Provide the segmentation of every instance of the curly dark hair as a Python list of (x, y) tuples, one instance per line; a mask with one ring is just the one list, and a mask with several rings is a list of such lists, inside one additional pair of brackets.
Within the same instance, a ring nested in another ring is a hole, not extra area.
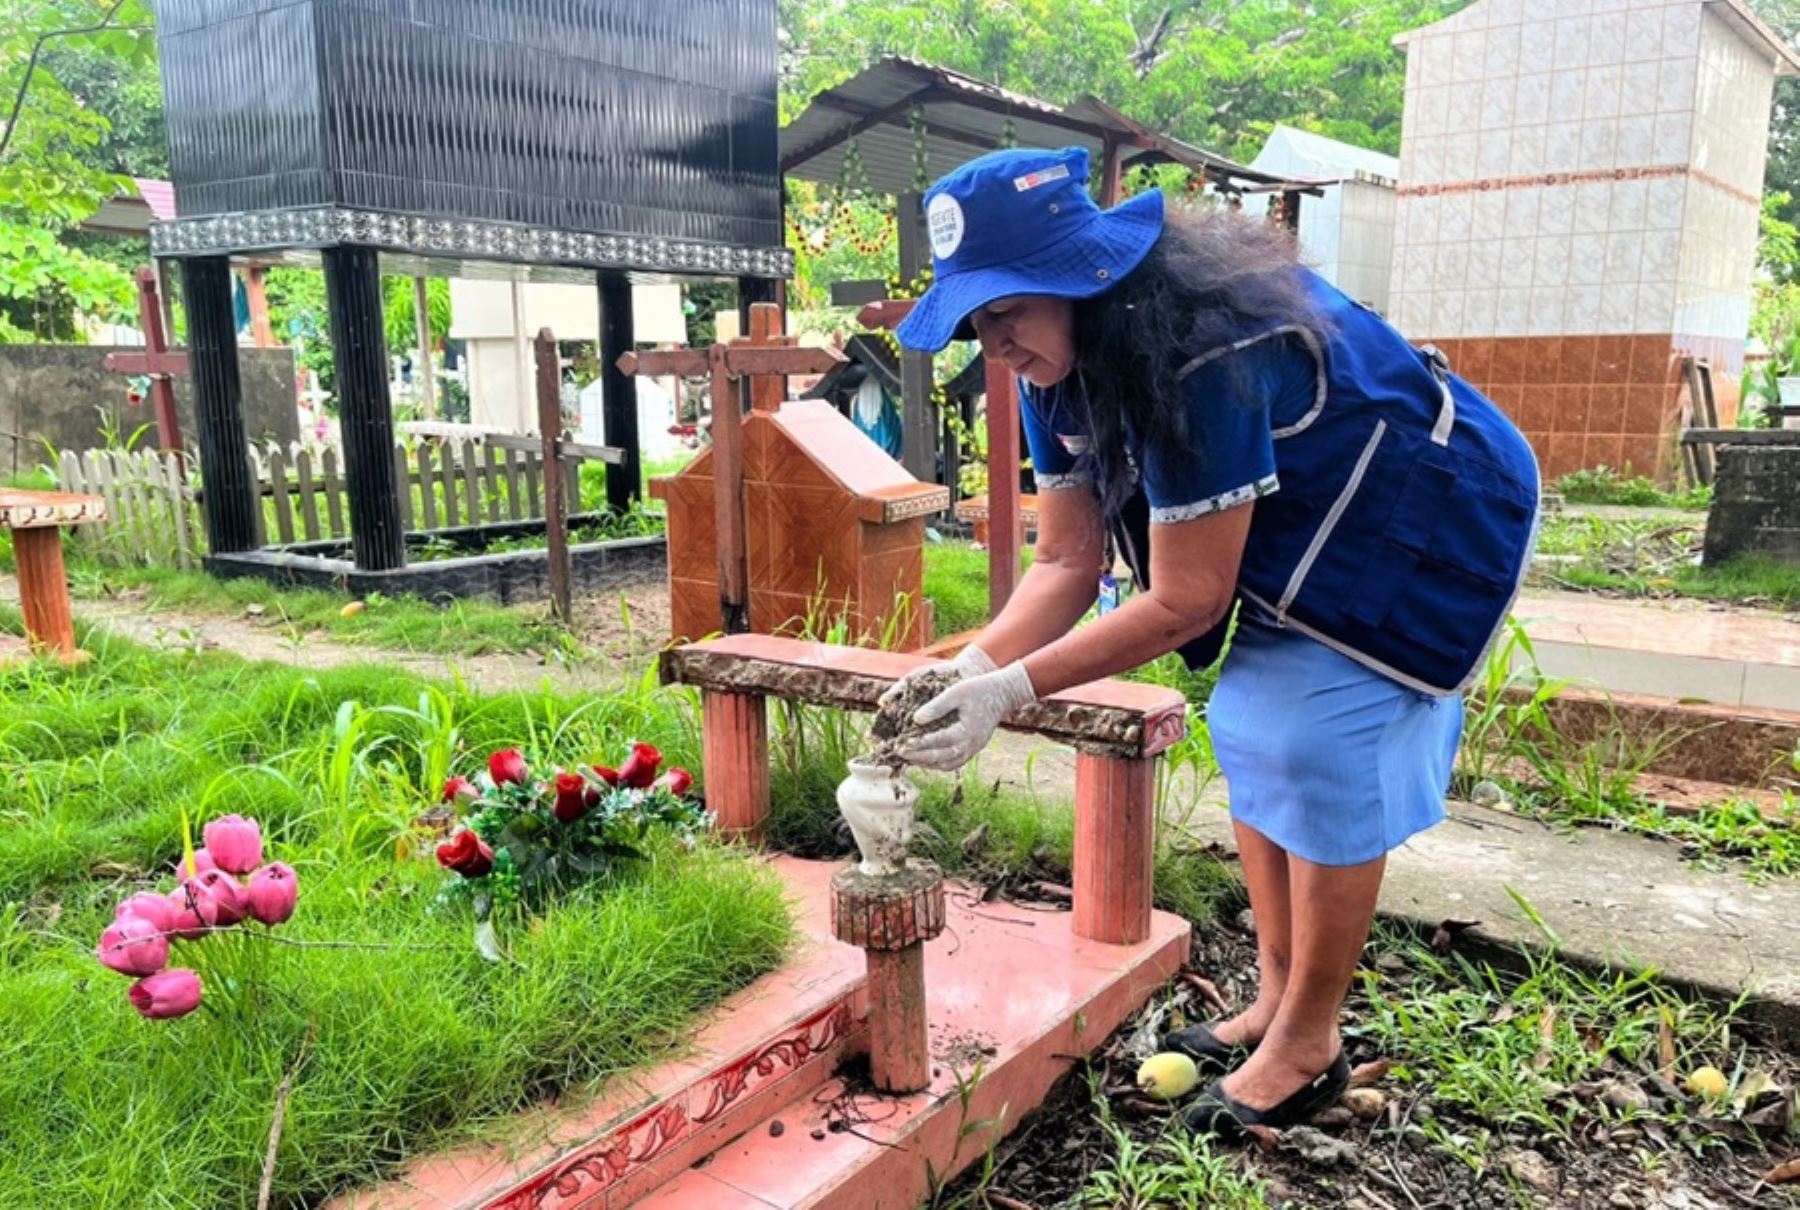
[(1088, 411), (1089, 448), (1083, 458), (1101, 486), (1104, 515), (1117, 516), (1135, 488), (1127, 467), (1126, 433), (1135, 433), (1145, 442), (1183, 442), (1186, 436), (1183, 409), (1179, 406), (1181, 371), (1193, 358), (1275, 326), (1292, 323), (1323, 337), (1328, 321), (1304, 286), (1291, 236), (1275, 225), (1228, 210), (1169, 216), (1161, 236), (1141, 264), (1111, 291), (1074, 303), (1073, 330), (1076, 357), (1071, 386)]

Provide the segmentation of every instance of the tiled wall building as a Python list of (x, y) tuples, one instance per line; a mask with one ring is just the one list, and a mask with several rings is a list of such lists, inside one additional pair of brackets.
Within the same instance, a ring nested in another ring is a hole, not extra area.
[(1733, 414), (1745, 342), (1774, 78), (1800, 71), (1800, 58), (1737, 0), (1479, 0), (1442, 22), (1400, 36), (1408, 61), (1391, 303), (1393, 319), (1411, 338), (1445, 348), (1457, 370), (1503, 405), (1532, 439), (1547, 478), (1602, 464), (1664, 475), (1674, 467), (1682, 353), (1710, 358), (1723, 412)]

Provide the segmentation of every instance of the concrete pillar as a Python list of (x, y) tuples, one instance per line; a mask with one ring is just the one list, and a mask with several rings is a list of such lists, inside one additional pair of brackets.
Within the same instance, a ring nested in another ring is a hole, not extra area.
[(1079, 936), (1111, 944), (1134, 944), (1148, 937), (1153, 896), (1155, 805), (1155, 759), (1122, 759), (1079, 753), (1076, 768), (1076, 832), (1074, 840), (1073, 931)]
[(703, 763), (707, 804), (723, 833), (760, 839), (769, 813), (769, 754), (765, 697), (708, 690), (703, 693)]

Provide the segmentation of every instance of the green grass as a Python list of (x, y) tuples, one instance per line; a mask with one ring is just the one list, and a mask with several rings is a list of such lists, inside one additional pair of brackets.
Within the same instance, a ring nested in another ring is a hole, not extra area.
[[(1453, 1107), (1494, 1127), (1521, 1127), (1577, 1145), (1577, 1122), (1598, 1112), (1629, 1117), (1568, 1092), (1587, 1081), (1659, 1068), (1659, 1033), (1667, 1030), (1678, 1075), (1708, 1064), (1731, 1073), (1743, 1051), (1730, 1026), (1735, 1010), (1683, 1000), (1658, 981), (1654, 971), (1586, 973), (1548, 953), (1521, 952), (1523, 973), (1504, 972), (1457, 951), (1443, 958), (1416, 940), (1390, 935), (1376, 937), (1375, 948), (1402, 958), (1399, 975), (1364, 968), (1360, 995), (1349, 1008), (1361, 1034), (1398, 1061), (1388, 1078), (1428, 1094), (1441, 1107)], [(1492, 1136), (1453, 1135), (1435, 1117), (1421, 1122), (1433, 1143), (1477, 1167), (1487, 1159), (1490, 1145), (1504, 1145)], [(1684, 1120), (1676, 1108), (1670, 1120)]]
[[(572, 700), (549, 691), (485, 696), (374, 666), (316, 673), (210, 655), (167, 654), (99, 639), (94, 662), (71, 671), (32, 664), (0, 675), (0, 965), (0, 1205), (253, 1205), (278, 1084), (296, 1070), (275, 1178), (275, 1206), (307, 1206), (344, 1185), (374, 1178), (402, 1157), (509, 1127), (505, 1114), (678, 1048), (690, 1015), (775, 963), (792, 928), (780, 885), (763, 864), (710, 841), (688, 851), (664, 840), (529, 923), (514, 920), (502, 933), (512, 961), (493, 966), (475, 957), (467, 914), (431, 907), (444, 880), (412, 825), (451, 767), (464, 772), (491, 748), (516, 743), (546, 762), (616, 753), (633, 737), (659, 743), (674, 761), (698, 768), (690, 697), (644, 685), (609, 697)], [(319, 947), (257, 941), (240, 932), (178, 947), (211, 972), (204, 1011), (174, 1022), (141, 1022), (125, 1002), (126, 981), (96, 964), (91, 948), (115, 901), (139, 888), (168, 886), (185, 812), (196, 822), (232, 810), (260, 818), (274, 853), (300, 871), (301, 911), (274, 936)]]
[(1179, 1119), (1171, 1118), (1159, 1135), (1146, 1143), (1114, 1120), (1110, 1104), (1098, 1086), (1092, 1091), (1094, 1112), (1101, 1115), (1110, 1150), (1106, 1160), (1091, 1171), (1073, 1204), (1082, 1207), (1142, 1207), (1163, 1210), (1262, 1210), (1271, 1205), (1269, 1186), (1245, 1171), (1249, 1161), (1203, 1136), (1195, 1136)]
[(988, 596), (989, 553), (964, 542), (928, 542), (924, 549), (923, 593), (935, 607), (934, 625), (936, 637), (944, 638), (984, 625), (988, 619)]
[(1712, 492), (1709, 486), (1698, 486), (1682, 492), (1667, 492), (1659, 489), (1653, 480), (1643, 476), (1633, 476), (1602, 466), (1569, 473), (1556, 482), (1555, 489), (1567, 501), (1573, 503), (1672, 508), (1704, 512), (1711, 504)]
[(1703, 522), (1675, 523), (1646, 519), (1621, 519), (1553, 514), (1546, 517), (1539, 539), (1539, 561), (1532, 571), (1532, 581), (1540, 586), (1586, 589), (1633, 597), (1681, 597), (1800, 611), (1800, 568), (1765, 556), (1743, 555), (1713, 568), (1699, 566)]

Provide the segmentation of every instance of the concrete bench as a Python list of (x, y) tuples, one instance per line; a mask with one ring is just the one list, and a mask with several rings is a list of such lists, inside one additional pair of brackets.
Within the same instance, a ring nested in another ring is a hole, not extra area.
[(0, 527), (11, 531), (28, 647), (53, 654), (66, 663), (80, 662), (82, 655), (75, 645), (71, 606), (60, 536), (61, 528), (106, 519), (105, 501), (100, 497), (59, 492), (0, 489)]
[[(1114, 944), (1134, 944), (1148, 936), (1153, 893), (1156, 763), (1162, 753), (1186, 735), (1186, 700), (1177, 690), (1108, 679), (1046, 698), (1008, 717), (1002, 728), (1069, 745), (1077, 750), (1073, 928), (1079, 936)], [(736, 635), (670, 649), (661, 656), (662, 683), (694, 686), (702, 691), (704, 768), (708, 804), (724, 831), (759, 837), (769, 813), (769, 753), (766, 702), (771, 697), (829, 708), (873, 712), (883, 691), (912, 668), (931, 662), (927, 657), (762, 635)]]

